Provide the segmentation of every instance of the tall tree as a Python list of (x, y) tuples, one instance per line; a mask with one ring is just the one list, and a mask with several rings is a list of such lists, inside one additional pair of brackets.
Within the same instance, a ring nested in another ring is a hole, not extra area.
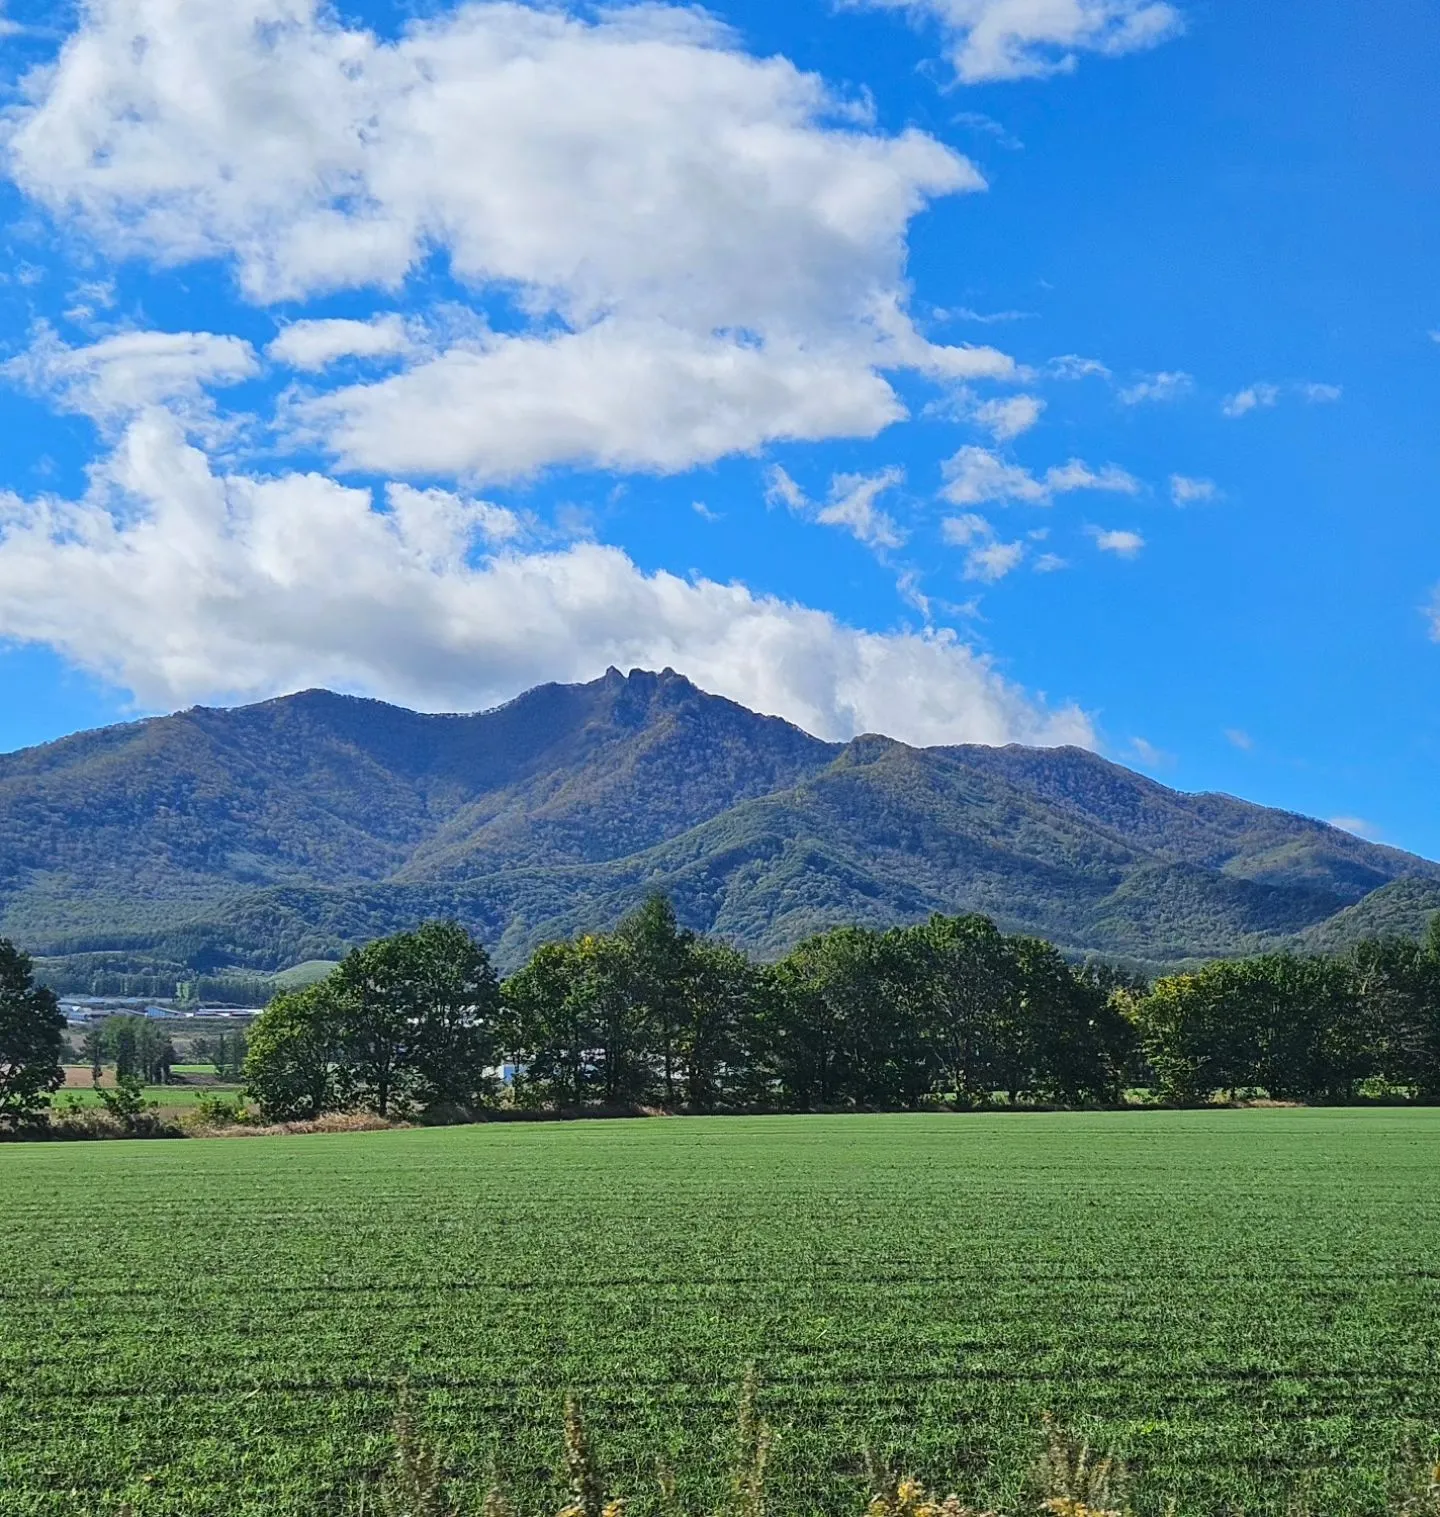
[(64, 1077), (61, 1061), (66, 1023), (54, 992), (34, 983), (32, 960), (8, 940), (0, 939), (0, 1124), (17, 1124), (34, 1116), (48, 1104), (49, 1096), (62, 1085)]
[(683, 1028), (693, 1008), (690, 997), (694, 933), (679, 926), (672, 903), (663, 895), (653, 894), (642, 906), (621, 921), (614, 934), (615, 946), (627, 961), (624, 967), (632, 1023), (649, 1035), (644, 1040), (654, 1046), (660, 1068), (662, 1097), (667, 1106), (675, 1106), (681, 1078)]

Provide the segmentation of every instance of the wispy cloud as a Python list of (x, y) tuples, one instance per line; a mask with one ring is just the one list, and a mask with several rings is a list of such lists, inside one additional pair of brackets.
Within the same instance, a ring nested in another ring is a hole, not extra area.
[(770, 505), (783, 505), (794, 514), (823, 525), (845, 530), (858, 541), (876, 551), (902, 547), (908, 536), (893, 518), (877, 506), (880, 496), (904, 482), (904, 469), (893, 466), (872, 474), (835, 474), (831, 480), (827, 499), (824, 503), (812, 501), (787, 471), (778, 465), (771, 468), (766, 475), (765, 498)]
[(1022, 541), (1003, 541), (998, 538), (991, 523), (979, 514), (966, 513), (944, 520), (941, 528), (942, 538), (951, 545), (968, 548), (962, 572), (966, 579), (986, 583), (995, 583), (1016, 569), (1024, 559), (1028, 550)]
[(989, 400), (979, 404), (970, 412), (972, 420), (988, 431), (997, 442), (1009, 441), (1029, 430), (1037, 423), (1045, 408), (1045, 400), (1029, 394), (1018, 395)]
[(1280, 394), (1279, 386), (1266, 382), (1258, 382), (1225, 398), (1221, 408), (1224, 415), (1234, 420), (1258, 409), (1272, 408), (1277, 404)]
[(1214, 481), (1207, 478), (1188, 476), (1176, 473), (1169, 477), (1170, 494), (1173, 503), (1181, 507), (1212, 502), (1220, 498), (1220, 491)]
[(1088, 531), (1101, 551), (1115, 554), (1125, 558), (1134, 558), (1145, 546), (1145, 539), (1138, 532), (1131, 530), (1090, 527)]
[(1122, 404), (1134, 406), (1145, 403), (1163, 403), (1175, 400), (1193, 390), (1194, 384), (1193, 377), (1182, 371), (1163, 371), (1142, 376), (1118, 390), (1118, 398)]
[(1140, 492), (1140, 482), (1126, 471), (1113, 464), (1096, 469), (1076, 458), (1047, 470), (1041, 477), (1020, 466), (1009, 462), (990, 450), (974, 445), (963, 447), (942, 465), (946, 482), (941, 494), (955, 505), (977, 505), (1001, 500), (1046, 505), (1058, 494), (1087, 490), (1134, 495)]
[(1252, 750), (1254, 746), (1254, 741), (1250, 734), (1241, 728), (1224, 728), (1224, 736), (1231, 745), (1240, 750), (1247, 752)]
[(1285, 393), (1289, 393), (1311, 404), (1326, 404), (1338, 402), (1343, 396), (1343, 387), (1335, 384), (1310, 381), (1304, 381), (1284, 386), (1266, 381), (1259, 381), (1225, 398), (1220, 409), (1227, 418), (1236, 419), (1257, 410), (1274, 408)]
[(967, 84), (1041, 77), (1073, 71), (1082, 52), (1116, 56), (1156, 46), (1184, 30), (1181, 11), (1162, 0), (850, 0), (854, 4), (901, 10), (933, 18), (944, 30), (951, 62), (960, 81)]
[(1175, 756), (1139, 736), (1133, 736), (1129, 741), (1129, 752), (1132, 759), (1149, 769), (1163, 769), (1172, 767), (1175, 762)]
[(1382, 831), (1376, 824), (1359, 817), (1348, 815), (1342, 815), (1329, 818), (1328, 825), (1346, 831), (1369, 841), (1382, 841)]
[(1068, 354), (1054, 357), (1047, 363), (1045, 371), (1049, 377), (1064, 380), (1077, 380), (1087, 378), (1109, 379), (1112, 371), (1099, 360), (1074, 354)]

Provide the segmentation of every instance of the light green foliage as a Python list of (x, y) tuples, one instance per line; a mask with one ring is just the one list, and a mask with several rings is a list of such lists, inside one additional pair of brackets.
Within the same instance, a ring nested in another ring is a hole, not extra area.
[(566, 1501), (561, 1431), (566, 1392), (576, 1392), (610, 1490), (637, 1497), (635, 1517), (652, 1514), (656, 1455), (675, 1471), (681, 1511), (719, 1511), (729, 1498), (735, 1390), (752, 1360), (759, 1370), (758, 1417), (778, 1433), (768, 1458), (769, 1512), (855, 1517), (865, 1496), (863, 1452), (982, 1508), (1016, 1510), (1040, 1449), (1044, 1413), (1133, 1468), (1131, 1497), (1140, 1513), (1220, 1514), (1281, 1517), (1302, 1480), (1313, 1512), (1365, 1517), (1385, 1510), (1397, 1451), (1428, 1452), (1440, 1419), (1438, 1112), (1264, 1110), (1135, 1114), (730, 1118), (477, 1126), (293, 1139), (1, 1146), (0, 1510), (30, 1517), (111, 1517), (128, 1500), (139, 1517), (325, 1517), (343, 1510), (353, 1480), (385, 1468), (397, 1384), (406, 1380), (466, 1509), (478, 1510), (492, 1475), (524, 1514), (558, 1510)]

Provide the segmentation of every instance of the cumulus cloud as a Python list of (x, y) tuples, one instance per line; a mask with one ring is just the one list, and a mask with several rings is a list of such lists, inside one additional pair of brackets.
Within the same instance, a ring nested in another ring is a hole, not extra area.
[(452, 348), (434, 359), (374, 383), (347, 386), (301, 403), (294, 414), (302, 435), (325, 445), (345, 468), (373, 472), (467, 474), (489, 479), (515, 477), (558, 463), (672, 473), (734, 453), (754, 451), (770, 439), (817, 440), (839, 434), (871, 437), (906, 413), (886, 381), (847, 351), (809, 351), (793, 343), (757, 347), (725, 337), (692, 334), (667, 324), (608, 321), (548, 337), (498, 336)]
[(1122, 404), (1129, 405), (1170, 402), (1190, 392), (1194, 382), (1192, 376), (1182, 371), (1162, 371), (1156, 373), (1144, 375), (1118, 391), (1118, 398)]
[(1212, 479), (1188, 476), (1176, 473), (1170, 476), (1169, 483), (1172, 502), (1179, 507), (1212, 502), (1218, 499), (1220, 494), (1218, 487)]
[(769, 504), (782, 504), (793, 513), (818, 523), (844, 530), (863, 544), (877, 551), (902, 547), (908, 536), (892, 516), (876, 505), (880, 497), (904, 482), (904, 470), (895, 466), (870, 474), (840, 473), (832, 477), (827, 502), (813, 502), (788, 472), (778, 465), (766, 472), (766, 498)]
[(296, 320), (286, 325), (265, 350), (272, 360), (302, 371), (317, 372), (344, 357), (368, 358), (391, 357), (405, 353), (412, 345), (403, 317), (395, 313), (386, 313), (367, 320), (333, 318)]
[(379, 509), (371, 493), (313, 472), (260, 477), (219, 473), (164, 412), (150, 410), (131, 422), (117, 450), (92, 472), (91, 490), (80, 500), (0, 498), (0, 637), (45, 643), (87, 670), (127, 688), (146, 707), (261, 696), (310, 685), (328, 685), (437, 709), (486, 705), (543, 679), (590, 678), (607, 664), (680, 667), (703, 685), (835, 739), (874, 729), (914, 742), (1094, 742), (1089, 719), (1075, 707), (1047, 708), (947, 631), (875, 633), (848, 626), (827, 613), (754, 593), (742, 585), (643, 572), (619, 549), (586, 542), (550, 552), (484, 551), (494, 528), (493, 508), (445, 490), (392, 489)]
[(1161, 0), (851, 0), (871, 7), (903, 10), (938, 21), (945, 32), (953, 65), (961, 82), (969, 83), (1045, 76), (1074, 69), (1079, 52), (1087, 51), (1113, 56), (1152, 47), (1179, 33), (1183, 25), (1180, 11)]
[[(871, 434), (905, 412), (882, 372), (908, 368), (941, 383), (1020, 377), (1014, 360), (990, 347), (931, 343), (904, 309), (907, 225), (933, 198), (985, 187), (970, 161), (916, 129), (889, 136), (785, 58), (756, 59), (700, 11), (648, 4), (583, 19), (552, 9), (492, 0), (413, 24), (394, 42), (345, 25), (316, 0), (94, 0), (53, 68), (38, 74), (4, 129), (10, 168), (23, 190), (112, 249), (173, 263), (213, 256), (233, 260), (242, 290), (255, 302), (293, 301), (336, 289), (396, 288), (437, 251), (478, 302), (502, 296), (524, 323), (416, 358), (405, 372), (319, 400), (298, 416), (347, 468), (504, 476), (553, 463), (672, 470), (787, 438)], [(314, 372), (336, 357), (402, 354), (394, 317), (368, 322), (296, 321), (271, 346), (276, 359)]]
[(1057, 494), (1088, 490), (1134, 495), (1140, 492), (1140, 482), (1118, 466), (1107, 465), (1097, 471), (1077, 458), (1049, 469), (1040, 477), (982, 447), (970, 445), (961, 448), (941, 466), (946, 481), (941, 494), (955, 505), (975, 505), (998, 501), (1014, 501), (1033, 504), (1049, 504)]
[(1308, 402), (1314, 404), (1334, 403), (1342, 399), (1343, 391), (1341, 386), (1329, 383), (1311, 382), (1303, 382), (1298, 388), (1301, 395)]
[(1120, 557), (1133, 558), (1145, 547), (1145, 540), (1139, 533), (1131, 530), (1093, 528), (1087, 529), (1101, 551), (1115, 554)]
[(28, 350), (2, 366), (6, 378), (50, 399), (62, 409), (88, 415), (100, 420), (112, 420), (164, 401), (193, 405), (202, 403), (205, 387), (238, 383), (259, 373), (259, 364), (249, 343), (235, 337), (208, 333), (141, 331), (122, 332), (85, 347), (68, 347), (49, 326), (40, 325)]

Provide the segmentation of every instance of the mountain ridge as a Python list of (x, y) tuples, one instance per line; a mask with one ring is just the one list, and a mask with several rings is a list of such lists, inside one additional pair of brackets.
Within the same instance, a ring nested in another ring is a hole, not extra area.
[(877, 733), (834, 744), (698, 688), (680, 674), (611, 670), (591, 683), (541, 685), (490, 711), (436, 715), (316, 689), (237, 708), (203, 707), (74, 735), (0, 757), (0, 931), (77, 975), (102, 956), (169, 970), (278, 969), (436, 914), (457, 915), (483, 937), (508, 969), (544, 938), (608, 924), (651, 889), (667, 889), (685, 921), (769, 956), (810, 932), (848, 920), (884, 925), (936, 911), (984, 910), (1008, 928), (1047, 936), (1066, 950), (1163, 965), (1303, 941), (1343, 941), (1355, 922), (1412, 918), (1432, 887), (1440, 898), (1440, 865), (1306, 818), (1215, 792), (1181, 793), (1084, 749), (962, 745), (917, 748)]

